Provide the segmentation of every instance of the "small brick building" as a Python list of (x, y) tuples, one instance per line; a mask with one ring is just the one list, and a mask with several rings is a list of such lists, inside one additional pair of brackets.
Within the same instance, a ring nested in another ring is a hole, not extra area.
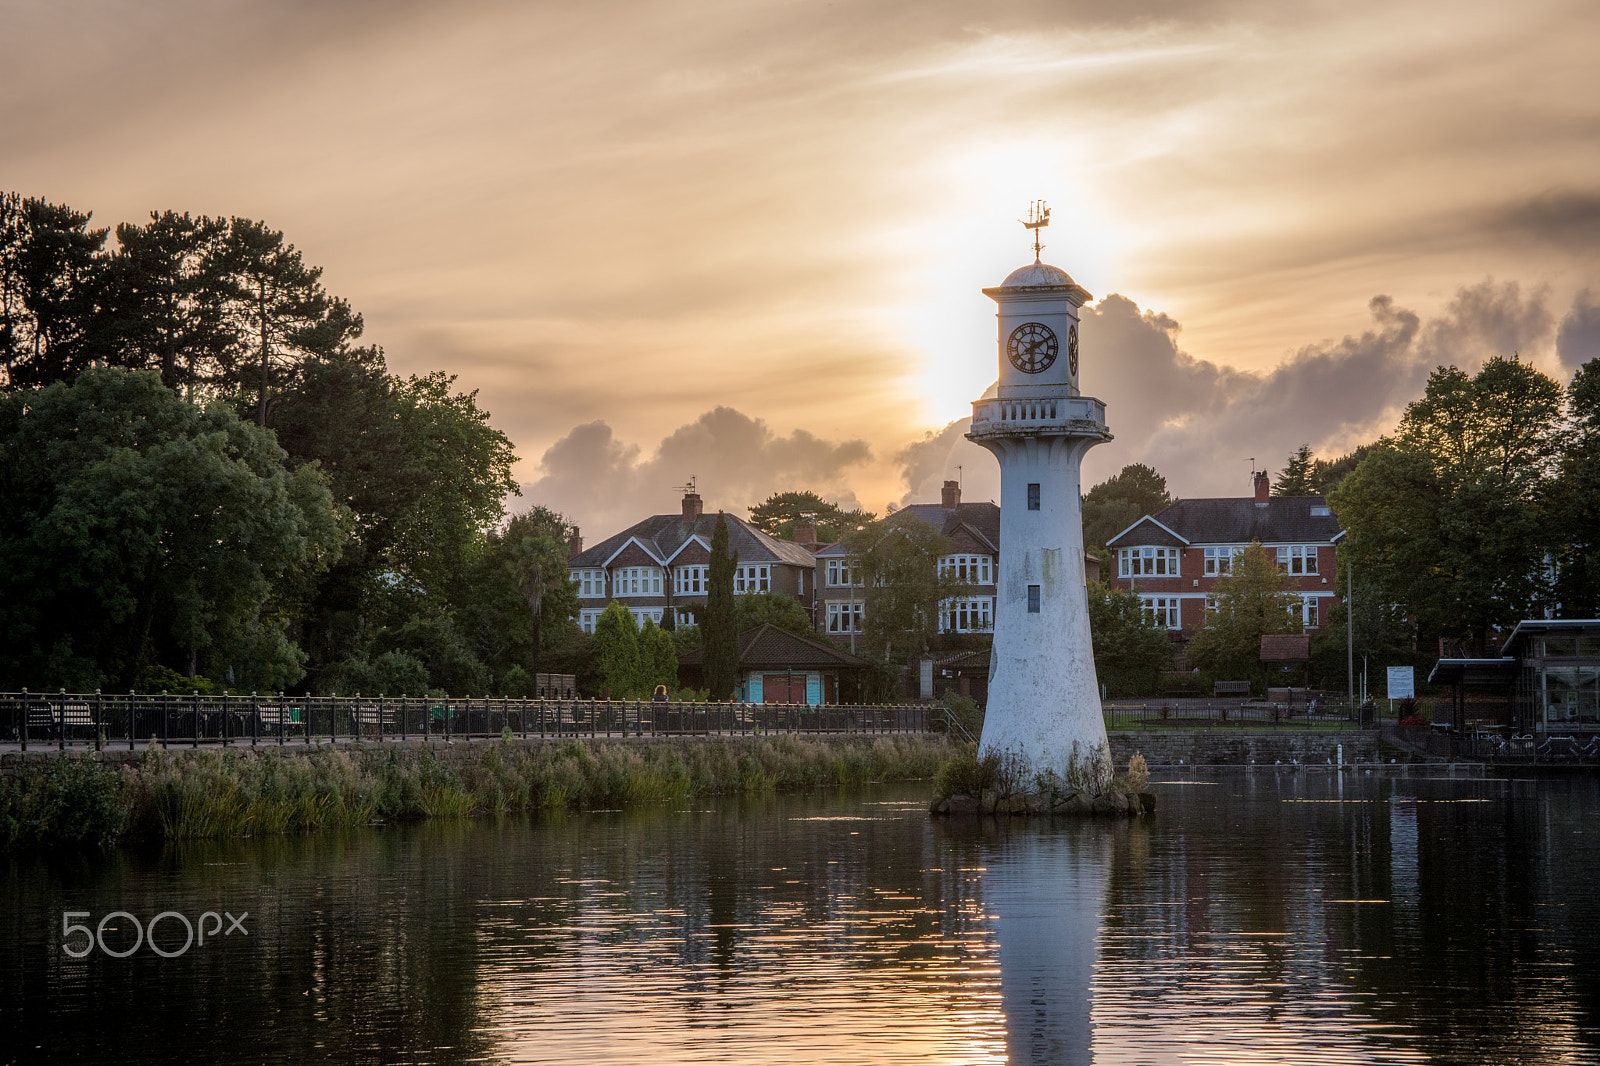
[(1202, 627), (1208, 602), (1220, 577), (1230, 573), (1234, 558), (1252, 543), (1259, 543), (1277, 557), (1279, 568), (1291, 577), (1290, 591), (1300, 598), (1300, 619), (1308, 632), (1324, 627), (1335, 599), (1336, 543), (1344, 535), (1323, 496), (1272, 496), (1267, 473), (1254, 474), (1254, 498), (1181, 499), (1157, 514), (1144, 517), (1108, 541), (1108, 584), (1139, 594), (1149, 615), (1171, 631), (1192, 632)]

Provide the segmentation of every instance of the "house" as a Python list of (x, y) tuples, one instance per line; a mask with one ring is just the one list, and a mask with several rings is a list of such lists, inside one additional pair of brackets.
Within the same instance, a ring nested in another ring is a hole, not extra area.
[[(625, 605), (640, 623), (648, 619), (660, 625), (666, 612), (673, 611), (673, 625), (692, 624), (692, 609), (706, 601), (711, 543), (718, 515), (705, 513), (701, 496), (692, 489), (683, 496), (681, 514), (653, 515), (585, 550), (576, 533), (569, 547), (568, 569), (579, 596), (579, 625), (591, 634), (600, 615), (613, 599)], [(809, 612), (813, 609), (817, 563), (811, 552), (801, 545), (772, 537), (732, 514), (726, 515), (730, 549), (738, 555), (734, 581), (734, 595), (776, 591), (796, 597)]]
[[(739, 634), (739, 675), (737, 700), (750, 703), (788, 703), (816, 705), (841, 703), (841, 693), (853, 695), (859, 691), (862, 671), (868, 667), (868, 662), (825, 642), (792, 633), (768, 623)], [(701, 685), (703, 654), (699, 647), (685, 652), (679, 665), (689, 685)]]
[(1520, 621), (1503, 644), (1501, 657), (1480, 659), (1439, 659), (1427, 681), (1450, 687), (1449, 722), (1455, 730), (1466, 730), (1474, 720), (1486, 725), (1502, 725), (1531, 734), (1592, 734), (1600, 731), (1600, 619), (1537, 619)]
[(1323, 496), (1271, 496), (1268, 474), (1254, 473), (1254, 498), (1219, 498), (1179, 500), (1157, 514), (1145, 516), (1107, 542), (1112, 557), (1110, 585), (1138, 593), (1148, 614), (1159, 624), (1173, 631), (1191, 632), (1202, 627), (1218, 579), (1230, 573), (1234, 558), (1252, 543), (1259, 543), (1276, 556), (1280, 570), (1290, 576), (1290, 592), (1299, 598), (1299, 619), (1307, 630), (1323, 628), (1338, 594), (1333, 582), (1336, 571), (1336, 545), (1344, 535)]
[[(941, 603), (941, 631), (948, 633), (992, 634), (997, 574), (1000, 508), (992, 502), (962, 504), (959, 482), (945, 480), (939, 504), (911, 504), (879, 521), (894, 523), (918, 520), (937, 529), (949, 543), (949, 551), (937, 561), (941, 573), (963, 581), (969, 586), (966, 594)], [(854, 637), (861, 631), (864, 615), (864, 588), (860, 574), (852, 568), (849, 555), (840, 542), (817, 549), (816, 557), (817, 627), (835, 641), (854, 647)]]

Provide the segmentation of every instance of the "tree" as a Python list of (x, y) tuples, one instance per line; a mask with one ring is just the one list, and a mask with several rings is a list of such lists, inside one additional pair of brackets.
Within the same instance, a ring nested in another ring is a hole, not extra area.
[(614, 599), (602, 613), (595, 625), (595, 659), (602, 681), (612, 699), (634, 699), (639, 697), (645, 675), (641, 667), (641, 654), (639, 630), (633, 614)]
[(672, 633), (659, 627), (647, 619), (640, 631), (639, 642), (639, 651), (643, 696), (652, 695), (656, 686), (664, 686), (670, 691), (678, 687), (678, 659)]
[(0, 193), (0, 371), (8, 387), (40, 385), (70, 378), (90, 362), (88, 344), (103, 264), (100, 254), (108, 231), (89, 228), (90, 215), (39, 199)]
[(1352, 452), (1333, 460), (1324, 460), (1318, 459), (1313, 462), (1310, 477), (1310, 483), (1313, 494), (1330, 495), (1367, 455), (1370, 450), (1371, 445), (1359, 445)]
[(772, 494), (766, 501), (749, 509), (751, 524), (770, 535), (783, 539), (793, 539), (795, 525), (802, 520), (814, 523), (819, 543), (832, 543), (841, 539), (849, 532), (874, 520), (874, 514), (860, 509), (847, 511), (809, 491), (790, 491)]
[(1555, 594), (1561, 618), (1592, 618), (1600, 616), (1600, 358), (1590, 360), (1578, 369), (1567, 391), (1571, 432), (1561, 456), (1557, 475), (1544, 496), (1554, 534)]
[(1214, 609), (1208, 609), (1204, 625), (1185, 648), (1188, 663), (1215, 674), (1239, 678), (1261, 676), (1260, 643), (1263, 635), (1301, 632), (1300, 599), (1286, 591), (1292, 580), (1278, 568), (1276, 558), (1258, 543), (1253, 543), (1233, 561), (1232, 572), (1217, 579), (1213, 594)]
[(1164, 629), (1158, 625), (1137, 594), (1094, 582), (1088, 586), (1089, 618), (1096, 674), (1111, 696), (1139, 697), (1156, 694), (1161, 672), (1169, 668), (1173, 658), (1173, 646)]
[(708, 569), (707, 599), (704, 610), (698, 621), (703, 649), (703, 671), (710, 697), (717, 700), (730, 699), (737, 688), (739, 652), (736, 609), (734, 604), (733, 579), (738, 559), (737, 553), (730, 553), (728, 531), (725, 514), (719, 513), (713, 533)]
[(1146, 464), (1128, 464), (1115, 476), (1091, 488), (1083, 502), (1084, 546), (1103, 549), (1107, 541), (1146, 515), (1154, 515), (1172, 503), (1164, 477)]
[(1313, 479), (1314, 458), (1309, 444), (1302, 444), (1289, 458), (1286, 466), (1280, 474), (1272, 489), (1273, 495), (1284, 496), (1306, 496), (1319, 494), (1316, 490)]
[(200, 409), (165, 388), (156, 372), (90, 367), (73, 381), (0, 394), (0, 593), (0, 627), (8, 636), (0, 654), (0, 685), (19, 686), (127, 687), (151, 664), (232, 680), (232, 688), (276, 689), (299, 680), (305, 655), (292, 641), (286, 590), (310, 581), (336, 558), (345, 538), (347, 515), (335, 505), (317, 469), (291, 466), (269, 433), (246, 424), (225, 408)]
[(749, 593), (734, 597), (736, 626), (737, 631), (742, 633), (768, 623), (790, 632), (809, 637), (814, 635), (815, 628), (807, 612), (798, 599), (783, 592), (767, 592), (763, 593)]
[(939, 630), (941, 602), (964, 587), (953, 578), (939, 574), (938, 560), (949, 552), (949, 541), (933, 526), (909, 516), (892, 516), (848, 535), (844, 540), (852, 564), (864, 578), (864, 641), (869, 648), (884, 648), (884, 658), (903, 663), (926, 649)]
[(1379, 597), (1416, 617), (1423, 636), (1442, 635), (1482, 655), (1492, 629), (1532, 615), (1548, 598), (1545, 560), (1555, 542), (1545, 511), (1546, 488), (1558, 469), (1561, 450), (1562, 390), (1557, 383), (1527, 364), (1495, 358), (1472, 377), (1456, 368), (1438, 368), (1430, 378), (1424, 396), (1407, 408), (1395, 437), (1378, 442), (1329, 499), (1347, 533), (1343, 547), (1358, 572), (1372, 576)]

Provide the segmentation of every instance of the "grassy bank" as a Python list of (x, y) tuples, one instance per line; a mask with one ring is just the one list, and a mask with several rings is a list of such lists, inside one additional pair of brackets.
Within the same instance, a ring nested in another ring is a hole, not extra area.
[(119, 767), (82, 755), (61, 755), (27, 765), (0, 780), (0, 849), (80, 843), (106, 844), (129, 838), (198, 839), (311, 831), (381, 822), (516, 811), (605, 809), (676, 803), (700, 797), (932, 778), (950, 750), (941, 737), (891, 736), (817, 739), (794, 737), (667, 741), (644, 744), (601, 740), (572, 740), (535, 745), (497, 744), (433, 748), (347, 750), (328, 747), (290, 756), (275, 750), (171, 752), (152, 750)]

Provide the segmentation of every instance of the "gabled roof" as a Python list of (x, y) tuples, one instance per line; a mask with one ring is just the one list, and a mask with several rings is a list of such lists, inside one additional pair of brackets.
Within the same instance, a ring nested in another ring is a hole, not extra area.
[(954, 508), (946, 508), (939, 504), (912, 504), (898, 510), (880, 521), (895, 522), (913, 518), (932, 526), (945, 536), (950, 536), (959, 528), (964, 526), (980, 540), (998, 552), (1000, 540), (1000, 507), (992, 502), (963, 503)]
[[(706, 544), (711, 542), (717, 518), (717, 513), (704, 513), (692, 519), (676, 514), (651, 516), (589, 548), (568, 560), (569, 569), (605, 566), (629, 540), (635, 540), (650, 554), (660, 560), (670, 560), (691, 538), (698, 538)], [(778, 563), (811, 568), (815, 565), (813, 555), (800, 545), (772, 537), (732, 514), (727, 514), (730, 549), (738, 553), (741, 564), (758, 563)]]
[[(1265, 506), (1257, 506), (1253, 497), (1193, 499), (1180, 500), (1160, 512), (1141, 521), (1152, 520), (1183, 540), (1184, 545), (1270, 543), (1333, 543), (1342, 532), (1335, 515), (1312, 515), (1312, 508), (1326, 508), (1324, 496), (1272, 496)], [(1107, 543), (1131, 544), (1127, 529)]]
[(1129, 545), (1136, 544), (1143, 546), (1185, 547), (1189, 545), (1189, 541), (1155, 518), (1147, 515), (1107, 541), (1107, 547), (1112, 547), (1123, 541)]
[[(780, 628), (770, 623), (740, 633), (739, 668), (744, 670), (804, 668), (859, 668), (868, 665), (865, 660), (825, 642), (808, 638)], [(702, 661), (702, 649), (686, 650), (680, 657), (680, 664), (699, 665)]]
[[(652, 545), (642, 541), (637, 537), (630, 536), (625, 540), (607, 557), (602, 565), (609, 567), (619, 562), (621, 556), (621, 565), (639, 565), (633, 561), (641, 554), (650, 561), (658, 565), (665, 561)], [(626, 557), (632, 548), (632, 558)]]

